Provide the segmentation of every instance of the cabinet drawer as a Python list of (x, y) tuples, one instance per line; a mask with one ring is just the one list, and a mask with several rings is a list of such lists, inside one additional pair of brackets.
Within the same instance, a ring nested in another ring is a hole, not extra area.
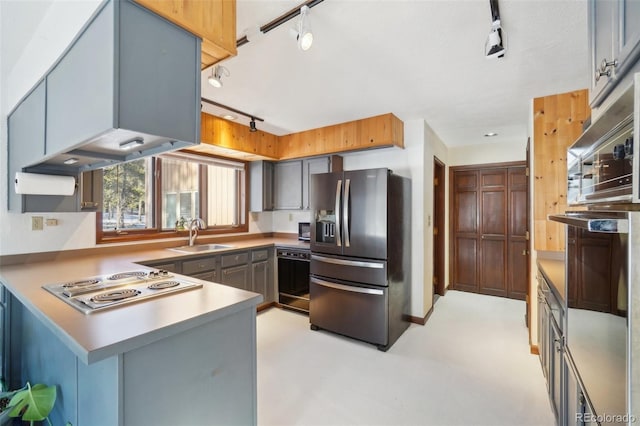
[(206, 258), (203, 258), (185, 261), (183, 262), (182, 269), (182, 273), (187, 275), (189, 274), (198, 273), (215, 269), (216, 259), (215, 257), (210, 257)]
[(167, 263), (148, 265), (150, 266), (157, 269), (162, 270), (164, 270), (175, 273), (178, 272), (175, 265), (175, 262), (169, 262), (171, 263)]
[(217, 273), (214, 269), (214, 271), (210, 271), (191, 275), (193, 278), (197, 278), (205, 281), (216, 282), (217, 280)]
[(238, 253), (234, 253), (223, 255), (221, 257), (221, 264), (222, 268), (243, 264), (246, 264), (248, 261), (248, 252), (242, 252)]
[(252, 262), (256, 262), (261, 261), (268, 259), (268, 249), (263, 249), (265, 250), (258, 250), (252, 251), (251, 256)]

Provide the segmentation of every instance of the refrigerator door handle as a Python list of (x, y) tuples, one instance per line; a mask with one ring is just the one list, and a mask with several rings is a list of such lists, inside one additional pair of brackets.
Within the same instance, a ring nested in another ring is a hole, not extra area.
[(345, 198), (343, 206), (343, 214), (344, 222), (343, 226), (344, 230), (344, 243), (345, 247), (350, 247), (350, 241), (349, 230), (350, 224), (349, 220), (350, 202), (350, 179), (345, 179)]
[(358, 293), (374, 295), (384, 295), (384, 291), (382, 290), (358, 287), (334, 283), (322, 280), (312, 277), (309, 281), (318, 285), (335, 289)]
[(332, 258), (316, 255), (312, 255), (310, 259), (322, 262), (327, 263), (338, 265), (359, 267), (375, 269), (384, 269), (384, 263), (379, 263), (360, 261), (355, 261), (342, 259), (338, 259)]
[(338, 247), (342, 246), (341, 233), (341, 215), (339, 214), (340, 208), (340, 200), (342, 185), (342, 179), (338, 179), (336, 187), (335, 206), (336, 228), (335, 232), (336, 238), (336, 243)]

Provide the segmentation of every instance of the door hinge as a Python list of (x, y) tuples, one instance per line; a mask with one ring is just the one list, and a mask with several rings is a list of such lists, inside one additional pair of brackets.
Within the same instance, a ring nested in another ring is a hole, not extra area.
[(526, 231), (525, 234), (525, 239), (528, 241), (530, 239), (530, 235), (529, 231)]
[(439, 179), (436, 177), (434, 177), (434, 186), (438, 186), (439, 184)]
[(439, 231), (438, 232), (438, 228), (436, 227), (434, 227), (433, 235), (437, 236)]
[(526, 167), (525, 170), (525, 176), (527, 176), (528, 178), (529, 174), (529, 167)]
[(434, 285), (437, 285), (438, 281), (437, 277), (435, 276), (434, 275), (432, 280)]

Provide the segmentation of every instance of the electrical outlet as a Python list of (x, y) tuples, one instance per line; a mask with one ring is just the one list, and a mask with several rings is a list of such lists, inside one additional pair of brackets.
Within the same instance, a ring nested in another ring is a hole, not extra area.
[(53, 219), (49, 218), (45, 220), (45, 224), (48, 226), (56, 226), (58, 225), (58, 221), (57, 219)]
[(43, 230), (43, 225), (44, 227), (43, 221), (43, 217), (41, 216), (33, 216), (32, 219), (32, 230)]

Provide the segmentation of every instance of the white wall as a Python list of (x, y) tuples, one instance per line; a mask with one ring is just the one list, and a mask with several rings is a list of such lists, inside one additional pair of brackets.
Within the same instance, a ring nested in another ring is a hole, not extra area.
[(526, 149), (527, 139), (510, 143), (489, 143), (480, 145), (458, 146), (449, 148), (449, 166), (456, 166), (519, 161), (524, 161), (526, 158)]

